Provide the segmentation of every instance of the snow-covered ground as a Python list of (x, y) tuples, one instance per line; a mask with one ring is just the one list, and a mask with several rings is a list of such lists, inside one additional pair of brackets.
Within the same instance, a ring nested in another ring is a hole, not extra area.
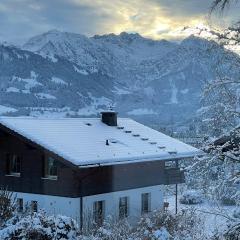
[[(235, 206), (225, 206), (205, 200), (203, 203), (199, 204), (191, 205), (181, 204), (179, 201), (180, 194), (178, 200), (178, 211), (191, 208), (195, 210), (199, 215), (203, 221), (204, 223), (203, 227), (208, 235), (209, 237), (214, 235), (217, 231), (221, 231), (222, 232), (227, 226), (228, 218), (226, 217), (232, 217), (233, 212), (238, 208)], [(163, 201), (169, 202), (169, 210), (175, 213), (175, 195), (170, 194), (172, 195), (165, 196), (165, 200)]]

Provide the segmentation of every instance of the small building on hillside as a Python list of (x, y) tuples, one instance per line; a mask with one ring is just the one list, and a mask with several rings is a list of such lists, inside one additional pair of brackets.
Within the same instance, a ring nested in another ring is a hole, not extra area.
[(117, 118), (116, 112), (103, 112), (101, 118), (80, 118), (46, 119), (26, 117), (0, 117), (0, 182), (2, 186), (16, 193), (19, 212), (23, 211), (26, 204), (31, 207), (32, 211), (43, 209), (50, 214), (62, 214), (74, 218), (83, 226), (85, 222), (93, 220), (100, 224), (107, 215), (111, 214), (118, 218), (130, 217), (134, 218), (151, 211), (163, 207), (164, 185), (182, 183), (184, 182), (184, 174), (177, 165), (168, 164), (182, 159), (191, 158), (198, 153), (197, 149), (134, 121), (126, 118)]

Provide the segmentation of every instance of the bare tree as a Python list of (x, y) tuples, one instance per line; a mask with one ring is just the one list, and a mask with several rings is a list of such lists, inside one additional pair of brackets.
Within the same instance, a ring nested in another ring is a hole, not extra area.
[(216, 11), (214, 10), (218, 10), (223, 11), (233, 3), (235, 3), (239, 1), (237, 0), (214, 0), (211, 7), (211, 12)]
[(13, 193), (4, 188), (0, 188), (0, 226), (6, 221), (12, 217), (15, 210), (15, 202), (16, 198), (13, 194)]

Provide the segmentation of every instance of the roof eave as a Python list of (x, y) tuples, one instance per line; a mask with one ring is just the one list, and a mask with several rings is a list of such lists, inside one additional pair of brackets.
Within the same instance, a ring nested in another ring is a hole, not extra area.
[(139, 163), (157, 161), (168, 161), (182, 159), (194, 158), (195, 156), (199, 156), (204, 155), (204, 152), (200, 151), (193, 154), (194, 153), (189, 153), (178, 155), (177, 154), (175, 155), (173, 154), (168, 156), (160, 157), (139, 158), (133, 159), (124, 159), (117, 161), (113, 161), (113, 159), (104, 160), (104, 161), (100, 163), (99, 161), (94, 163), (89, 163), (78, 165), (79, 168), (86, 168), (101, 167), (106, 166), (121, 165), (126, 164)]

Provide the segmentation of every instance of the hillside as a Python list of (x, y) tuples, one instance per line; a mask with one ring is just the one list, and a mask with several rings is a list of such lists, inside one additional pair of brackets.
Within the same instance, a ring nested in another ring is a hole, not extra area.
[[(0, 81), (1, 85), (0, 106), (0, 113), (8, 115), (30, 115), (37, 116), (41, 115), (54, 116), (90, 116), (95, 115), (100, 111), (114, 105), (116, 110), (123, 116), (130, 117), (153, 126), (166, 126), (170, 125), (181, 126), (187, 126), (196, 115), (196, 111), (200, 108), (201, 92), (205, 83), (214, 79), (218, 76), (217, 67), (220, 61), (223, 68), (222, 74), (230, 74), (233, 78), (239, 74), (239, 59), (238, 52), (224, 46), (220, 40), (206, 34), (202, 35), (202, 30), (184, 29), (192, 34), (180, 43), (175, 43), (164, 40), (155, 40), (147, 39), (137, 34), (122, 33), (118, 35), (112, 34), (100, 36), (88, 37), (78, 34), (62, 32), (54, 30), (32, 38), (20, 48), (4, 44), (0, 46)], [(236, 40), (234, 49), (239, 46)]]

